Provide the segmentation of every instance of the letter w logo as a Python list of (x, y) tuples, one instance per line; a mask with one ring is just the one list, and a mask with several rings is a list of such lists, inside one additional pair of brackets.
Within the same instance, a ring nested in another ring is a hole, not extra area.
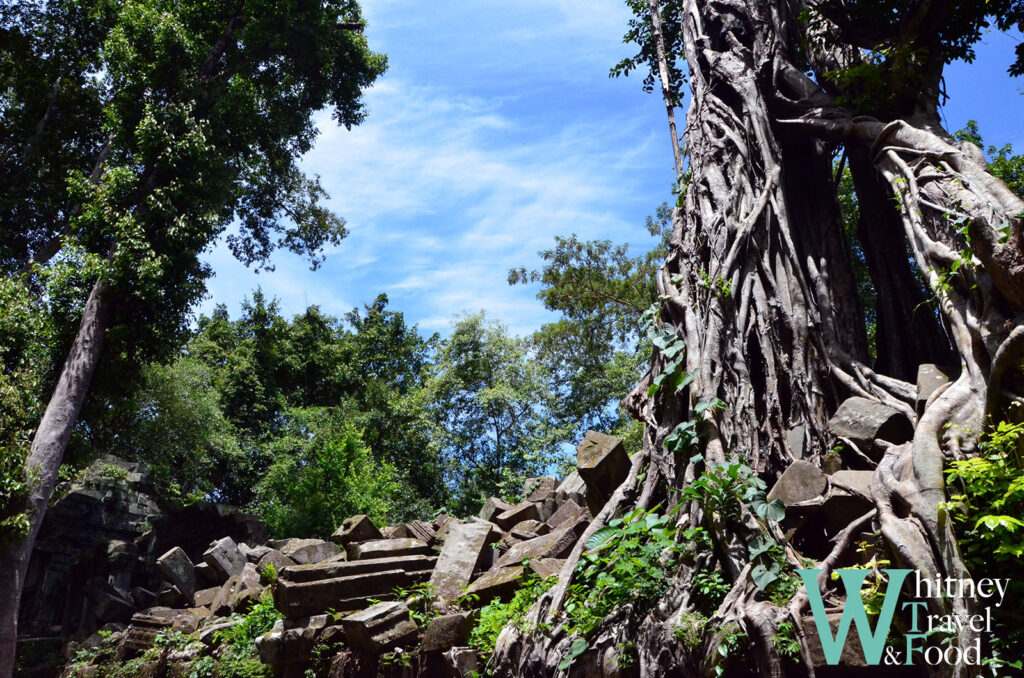
[(842, 580), (847, 596), (846, 602), (837, 632), (833, 638), (817, 581), (817, 577), (824, 570), (818, 569), (796, 569), (805, 584), (811, 609), (826, 661), (831, 666), (839, 663), (851, 623), (855, 623), (864, 651), (866, 664), (879, 665), (903, 583), (912, 570), (906, 569), (889, 569), (881, 570), (888, 575), (889, 583), (876, 628), (872, 635), (860, 591), (865, 579), (871, 570), (859, 569), (842, 569), (837, 571)]

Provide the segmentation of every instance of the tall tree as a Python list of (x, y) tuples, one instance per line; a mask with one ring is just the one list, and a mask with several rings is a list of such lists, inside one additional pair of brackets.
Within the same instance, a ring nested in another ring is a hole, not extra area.
[[(1024, 23), (1024, 5), (1016, 1), (977, 3), (823, 2), (764, 3), (747, 0), (684, 0), (680, 16), (692, 97), (686, 125), (691, 172), (683, 207), (676, 210), (671, 251), (658, 276), (659, 303), (651, 317), (655, 354), (650, 371), (627, 400), (631, 411), (647, 423), (644, 448), (627, 480), (591, 526), (588, 535), (628, 507), (680, 506), (680, 526), (707, 528), (712, 545), (695, 566), (681, 564), (663, 600), (643, 620), (624, 614), (605, 620), (609, 635), (637, 640), (641, 675), (709, 675), (745, 672), (738, 664), (726, 666), (732, 629), (744, 630), (761, 676), (784, 674), (774, 639), (782, 622), (799, 624), (807, 594), (785, 600), (765, 594), (750, 545), (768, 538), (788, 568), (804, 566), (778, 526), (740, 501), (734, 513), (716, 511), (700, 488), (732, 487), (726, 470), (748, 466), (770, 484), (797, 458), (789, 431), (806, 431), (803, 458), (819, 464), (834, 442), (825, 425), (841, 401), (852, 394), (893, 407), (914, 424), (913, 441), (889, 448), (872, 473), (873, 511), (851, 523), (818, 561), (827, 570), (849, 556), (854, 532), (875, 521), (886, 559), (929, 576), (968, 577), (945, 507), (944, 462), (977, 454), (980, 433), (993, 422), (1012, 419), (1024, 346), (1024, 202), (993, 174), (973, 143), (956, 140), (943, 129), (939, 113), (943, 66), (953, 59), (973, 57), (972, 46), (992, 23), (1001, 28)], [(909, 336), (886, 373), (870, 367), (849, 249), (844, 242), (830, 157), (838, 144), (847, 152), (861, 210), (872, 209), (872, 232), (858, 234), (876, 290), (896, 307), (893, 321)], [(510, 632), (502, 635), (495, 661), (505, 672), (537, 673), (558, 663), (567, 644)], [(674, 638), (673, 625), (696, 609), (699, 575), (710, 568), (732, 589), (697, 633), (698, 652), (688, 652)], [(941, 358), (949, 350), (961, 363), (960, 375), (917, 414), (912, 373), (918, 362)], [(555, 623), (582, 546), (578, 546), (554, 588), (536, 605), (529, 621)], [(928, 600), (930, 614), (967, 614), (974, 602), (960, 595)], [(939, 316), (914, 321), (912, 300), (919, 291), (938, 300)], [(927, 667), (933, 676), (975, 675), (962, 661)], [(975, 630), (959, 626), (949, 640), (962, 651), (979, 637)], [(804, 671), (813, 671), (805, 645), (801, 645)], [(1010, 69), (1021, 73), (1024, 57)]]
[[(234, 220), (238, 230), (227, 239), (234, 253), (246, 264), (263, 264), (277, 245), (317, 258), (320, 248), (345, 236), (342, 221), (321, 206), (322, 188), (297, 169), (297, 158), (310, 148), (316, 133), (310, 114), (329, 105), (339, 123), (350, 126), (363, 120), (360, 92), (384, 70), (385, 59), (367, 49), (357, 3), (345, 1), (119, 2), (4, 2), (2, 16), (5, 102), (28, 102), (3, 130), (4, 165), (18, 179), (4, 186), (2, 237), (5, 273), (27, 273), (55, 299), (74, 299), (65, 317), (80, 319), (24, 466), (34, 485), (26, 506), (32, 527), (24, 538), (0, 549), (0, 568), (7, 574), (0, 586), (0, 677), (13, 671), (18, 603), (24, 573), (65, 449), (104, 349), (109, 358), (131, 366), (180, 342), (189, 308), (203, 293), (208, 271), (198, 256)], [(20, 191), (37, 167), (48, 167), (55, 158), (54, 192)], [(69, 284), (87, 294), (66, 293)], [(73, 109), (76, 97), (89, 103)]]
[(539, 283), (538, 297), (548, 309), (562, 314), (557, 321), (544, 324), (533, 337), (538, 359), (548, 368), (558, 397), (551, 414), (562, 428), (577, 440), (589, 429), (615, 431), (621, 435), (632, 420), (615, 404), (623, 398), (645, 369), (650, 356), (650, 344), (642, 333), (641, 316), (657, 297), (655, 280), (658, 267), (668, 251), (668, 241), (671, 234), (671, 207), (662, 203), (655, 216), (646, 218), (647, 231), (656, 239), (653, 246), (637, 254), (632, 253), (629, 244), (616, 245), (606, 240), (583, 241), (574, 235), (567, 238), (556, 237), (554, 247), (538, 253), (545, 263), (540, 270), (513, 269), (509, 273), (509, 284)]
[(440, 345), (437, 360), (424, 392), (434, 424), (434, 437), (446, 463), (447, 481), (453, 497), (451, 507), (463, 513), (477, 511), (487, 497), (513, 495), (528, 475), (543, 472), (558, 460), (558, 446), (561, 436), (547, 415), (554, 403), (548, 377), (542, 364), (531, 357), (529, 341), (509, 335), (506, 327), (489, 320), (481, 313), (459, 318), (450, 337)]

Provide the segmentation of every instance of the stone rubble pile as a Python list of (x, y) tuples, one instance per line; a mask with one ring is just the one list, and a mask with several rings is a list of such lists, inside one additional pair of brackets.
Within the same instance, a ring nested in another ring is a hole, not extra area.
[[(260, 659), (279, 678), (303, 678), (314, 660), (326, 660), (315, 673), (336, 678), (383, 675), (464, 677), (484, 668), (468, 640), (480, 608), (494, 600), (507, 601), (531, 572), (543, 578), (558, 574), (589, 524), (627, 476), (631, 462), (619, 439), (590, 431), (578, 448), (577, 470), (561, 480), (548, 476), (527, 480), (515, 505), (492, 496), (477, 515), (462, 519), (442, 513), (432, 520), (378, 527), (365, 515), (352, 516), (339, 525), (329, 541), (314, 539), (265, 540), (250, 528), (218, 535), (202, 547), (182, 537), (177, 544), (148, 534), (134, 542), (114, 541), (105, 550), (108, 564), (131, 560), (140, 549), (150, 553), (156, 581), (151, 590), (130, 585), (136, 579), (113, 567), (105, 580), (94, 576), (89, 583), (93, 627), (116, 639), (118, 659), (140, 657), (171, 631), (190, 634), (200, 642), (187, 652), (163, 653), (146, 676), (188, 676), (186, 668), (203, 655), (217, 656), (220, 631), (232, 628), (253, 605), (269, 596), (282, 618), (256, 642)], [(814, 462), (804, 459), (808, 431), (796, 426), (788, 437), (793, 461), (768, 492), (768, 501), (779, 500), (787, 507), (782, 526), (788, 540), (805, 556), (820, 561), (831, 551), (830, 537), (872, 509), (873, 468), (890, 447), (909, 443), (914, 424), (903, 411), (853, 396), (843, 402), (827, 425), (837, 449)], [(918, 406), (937, 396), (951, 379), (951, 370), (923, 364), (918, 381)], [(414, 607), (423, 601), (408, 594), (412, 587), (427, 585), (434, 614), (428, 621)], [(65, 652), (99, 643), (98, 632), (78, 644), (72, 643)], [(817, 639), (813, 618), (804, 617), (805, 636)], [(812, 663), (831, 676), (819, 650)], [(856, 668), (856, 658), (843, 656), (846, 668)], [(103, 675), (85, 670), (65, 676)], [(156, 557), (153, 545), (167, 546)], [(870, 525), (857, 539), (870, 537)]]
[[(579, 447), (578, 469), (563, 480), (548, 476), (527, 480), (515, 505), (492, 496), (477, 515), (462, 519), (440, 513), (433, 522), (418, 521), (379, 528), (364, 514), (344, 520), (330, 539), (239, 540), (226, 536), (213, 540), (202, 553), (191, 556), (184, 547), (172, 546), (155, 559), (161, 581), (153, 594), (136, 598), (152, 604), (137, 607), (127, 624), (108, 624), (104, 629), (118, 637), (117, 659), (126, 660), (141, 656), (171, 631), (194, 635), (206, 648), (160, 659), (165, 673), (155, 666), (153, 676), (176, 674), (173, 664), (183, 668), (205, 653), (217, 655), (218, 632), (231, 627), (266, 594), (283, 617), (257, 643), (260, 659), (282, 678), (300, 678), (305, 674), (318, 646), (333, 649), (330, 676), (376, 675), (381, 654), (406, 653), (417, 675), (468, 676), (480, 668), (476, 653), (466, 645), (479, 608), (496, 599), (507, 601), (530, 572), (546, 577), (557, 574), (594, 515), (626, 477), (631, 463), (620, 440), (591, 431)], [(396, 590), (408, 590), (417, 584), (428, 584), (437, 613), (422, 629), (416, 625), (406, 601), (396, 599)], [(80, 646), (94, 645), (100, 641), (95, 633)]]

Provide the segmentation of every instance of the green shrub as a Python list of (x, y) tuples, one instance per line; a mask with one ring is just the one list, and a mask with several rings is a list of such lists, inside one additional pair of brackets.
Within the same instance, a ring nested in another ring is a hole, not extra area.
[(578, 562), (565, 601), (564, 610), (568, 618), (566, 630), (574, 639), (560, 666), (564, 670), (588, 648), (587, 636), (617, 607), (626, 603), (642, 606), (656, 600), (665, 592), (671, 579), (671, 569), (681, 548), (674, 540), (675, 528), (671, 516), (637, 509), (594, 533), (587, 542), (587, 549)]
[(232, 626), (215, 632), (215, 638), (225, 646), (223, 658), (240, 659), (256, 655), (255, 640), (272, 630), (276, 621), (284, 617), (274, 606), (271, 594), (268, 589), (245, 615), (233, 615), (240, 622)]
[(692, 613), (683, 613), (680, 617), (679, 622), (673, 626), (673, 636), (689, 649), (695, 649), (700, 645), (708, 619), (697, 611)]
[(529, 630), (522, 626), (523, 618), (538, 598), (557, 582), (557, 575), (542, 579), (534, 575), (528, 575), (509, 603), (503, 603), (499, 600), (495, 600), (482, 607), (479, 617), (471, 633), (469, 643), (485, 661), (493, 652), (498, 635), (507, 624), (514, 624), (522, 630)]
[[(976, 575), (1010, 580), (1006, 600), (1020, 600), (1024, 595), (1024, 500), (1024, 474), (1020, 446), (1023, 441), (1024, 425), (1001, 422), (982, 436), (979, 442), (980, 456), (951, 462), (947, 470), (949, 501), (942, 507), (950, 512), (960, 551), (968, 569)], [(993, 609), (993, 632), (990, 637), (990, 655), (982, 661), (995, 676), (1024, 676), (1024, 662), (1020, 659), (1024, 645), (1024, 631), (1011, 605)]]
[(374, 458), (363, 442), (362, 434), (352, 426), (327, 410), (316, 408), (289, 411), (286, 433), (271, 444), (274, 462), (257, 488), (254, 509), (266, 524), (269, 532), (274, 536), (315, 537), (327, 539), (344, 519), (354, 514), (365, 513), (378, 524), (386, 521), (394, 507), (392, 498), (398, 494), (400, 483), (396, 469), (388, 463)]

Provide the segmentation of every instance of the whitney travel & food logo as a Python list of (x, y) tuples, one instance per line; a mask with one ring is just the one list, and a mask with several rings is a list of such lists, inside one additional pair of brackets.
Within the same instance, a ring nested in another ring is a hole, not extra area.
[[(831, 665), (838, 664), (846, 644), (851, 625), (855, 626), (863, 649), (865, 662), (869, 665), (936, 665), (941, 664), (977, 666), (981, 664), (981, 633), (992, 632), (992, 607), (1002, 605), (1009, 583), (1009, 579), (960, 579), (922, 576), (920, 572), (908, 569), (882, 569), (888, 578), (888, 587), (873, 631), (860, 593), (866, 578), (872, 571), (868, 569), (844, 569), (836, 571), (843, 584), (847, 597), (838, 628), (833, 636), (817, 581), (822, 569), (796, 569), (804, 584), (826, 662)], [(977, 600), (983, 607), (977, 614), (929, 613), (929, 599), (962, 598)], [(962, 631), (973, 632), (974, 639), (966, 648), (952, 643), (944, 647), (926, 644), (926, 638), (938, 633), (958, 634)], [(888, 643), (896, 610), (906, 611), (909, 617), (908, 628), (901, 643)], [(900, 597), (908, 577), (914, 585), (914, 599), (900, 603)]]

